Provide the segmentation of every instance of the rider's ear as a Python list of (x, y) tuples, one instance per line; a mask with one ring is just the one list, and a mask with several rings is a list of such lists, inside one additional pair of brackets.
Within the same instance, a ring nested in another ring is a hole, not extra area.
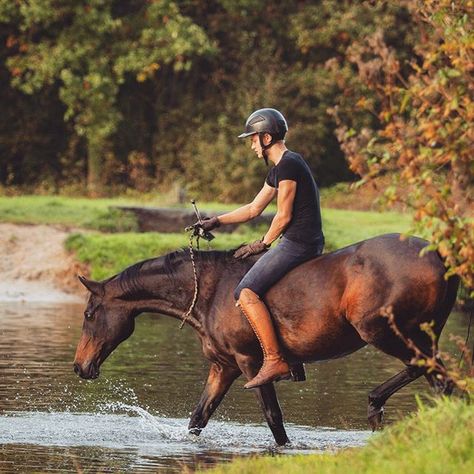
[(102, 283), (96, 281), (90, 280), (85, 277), (79, 274), (78, 278), (81, 283), (93, 294), (97, 295), (98, 296), (102, 296), (104, 292)]

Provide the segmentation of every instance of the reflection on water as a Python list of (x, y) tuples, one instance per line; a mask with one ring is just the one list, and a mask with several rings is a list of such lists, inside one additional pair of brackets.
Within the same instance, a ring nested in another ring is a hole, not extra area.
[[(101, 378), (94, 381), (82, 381), (72, 372), (72, 362), (82, 323), (83, 305), (49, 305), (2, 304), (0, 308), (1, 325), (0, 352), (0, 470), (53, 470), (78, 472), (85, 469), (122, 471), (133, 468), (134, 472), (179, 469), (184, 466), (207, 465), (239, 455), (266, 451), (273, 446), (272, 438), (252, 393), (242, 389), (243, 381), (237, 381), (200, 438), (189, 437), (186, 429), (189, 416), (200, 396), (207, 374), (207, 363), (202, 357), (197, 338), (189, 328), (178, 331), (178, 321), (154, 315), (139, 316), (134, 335), (117, 349), (103, 365)], [(282, 452), (309, 452), (362, 444), (367, 439), (366, 404), (368, 392), (401, 369), (399, 362), (371, 348), (366, 348), (347, 358), (307, 366), (307, 383), (279, 383), (277, 387), (292, 445)], [(420, 379), (396, 394), (387, 404), (387, 423), (415, 409), (415, 392), (429, 394), (427, 383)], [(467, 328), (467, 317), (454, 313), (444, 332), (465, 335)]]

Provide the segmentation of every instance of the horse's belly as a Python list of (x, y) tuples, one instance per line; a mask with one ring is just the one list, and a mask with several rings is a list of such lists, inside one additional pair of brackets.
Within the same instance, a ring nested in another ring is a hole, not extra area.
[(308, 317), (301, 320), (297, 325), (293, 324), (289, 327), (285, 325), (280, 327), (280, 334), (282, 342), (288, 357), (292, 359), (307, 361), (314, 361), (338, 358), (351, 353), (366, 345), (357, 332), (343, 317), (323, 318), (319, 318), (315, 314), (314, 317)]

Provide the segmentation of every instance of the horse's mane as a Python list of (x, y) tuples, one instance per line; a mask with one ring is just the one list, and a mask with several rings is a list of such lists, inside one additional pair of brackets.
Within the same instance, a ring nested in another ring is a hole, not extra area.
[[(172, 278), (176, 276), (180, 267), (185, 263), (190, 262), (190, 256), (189, 249), (185, 247), (165, 255), (140, 261), (126, 268), (121, 272), (103, 282), (106, 283), (113, 280), (118, 283), (122, 290), (126, 293), (134, 292), (140, 289), (142, 285), (140, 284), (139, 279), (144, 276), (149, 275), (164, 274)], [(194, 250), (194, 257), (196, 262), (208, 264), (214, 267), (223, 266), (238, 262), (233, 257), (235, 249), (222, 251), (216, 250), (207, 251), (201, 250)]]

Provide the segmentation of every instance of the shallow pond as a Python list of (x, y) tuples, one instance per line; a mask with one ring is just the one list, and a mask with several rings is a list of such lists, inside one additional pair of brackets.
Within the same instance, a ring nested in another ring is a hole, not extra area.
[[(143, 315), (138, 318), (135, 333), (112, 354), (102, 367), (100, 378), (94, 381), (82, 381), (73, 373), (72, 363), (81, 328), (84, 305), (70, 304), (59, 305), (15, 303), (0, 303), (0, 471), (111, 472), (134, 472), (179, 471), (185, 466), (209, 465), (238, 456), (275, 451), (272, 435), (265, 422), (253, 394), (243, 390), (243, 380), (238, 379), (200, 437), (187, 435), (188, 418), (199, 398), (207, 376), (208, 364), (202, 356), (197, 338), (190, 328), (178, 330), (179, 322), (165, 316)], [(288, 454), (314, 452), (364, 444), (371, 435), (366, 424), (366, 402), (368, 392), (401, 369), (401, 363), (369, 347), (343, 359), (306, 366), (308, 380), (304, 383), (279, 382), (277, 388), (292, 445), (277, 450)], [(415, 393), (429, 396), (428, 384), (421, 378), (393, 396), (386, 405), (386, 424), (416, 409)], [(444, 334), (466, 335), (468, 318), (456, 312), (450, 318)], [(444, 336), (441, 347), (455, 351)]]

